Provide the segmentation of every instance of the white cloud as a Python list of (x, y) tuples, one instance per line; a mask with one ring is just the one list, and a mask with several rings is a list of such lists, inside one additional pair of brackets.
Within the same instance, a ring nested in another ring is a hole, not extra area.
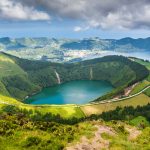
[(77, 25), (74, 29), (75, 32), (79, 32), (82, 31), (82, 28), (78, 26)]
[[(63, 18), (67, 18), (76, 19), (82, 21), (87, 24), (85, 25), (94, 28), (101, 28), (105, 29), (118, 28), (120, 29), (125, 28), (129, 29), (138, 28), (146, 28), (144, 27), (150, 28), (150, 0), (75, 0), (77, 1), (71, 0), (49, 0), (51, 1), (45, 0), (32, 0), (32, 4), (30, 0), (20, 0), (24, 3), (28, 5), (39, 6), (41, 6), (51, 14), (51, 13)], [(76, 27), (76, 31), (81, 31), (81, 29)]]
[(83, 27), (77, 26), (75, 28), (74, 26), (74, 31), (77, 32), (85, 31), (89, 29), (91, 27), (87, 26)]
[[(85, 26), (86, 27), (78, 25), (80, 26), (74, 28), (74, 31), (78, 32), (87, 30), (90, 28), (98, 28), (107, 29), (118, 28), (120, 29), (125, 28), (129, 29), (140, 28), (150, 28), (150, 0), (75, 0), (20, 0), (0, 0), (0, 18), (4, 18), (28, 20), (47, 20), (50, 18), (49, 15), (53, 15), (53, 17), (62, 18), (68, 18), (81, 21)], [(40, 8), (44, 11), (39, 11), (38, 8)]]
[(21, 3), (17, 2), (16, 2), (9, 0), (0, 0), (0, 18), (3, 19), (21, 20), (50, 20), (50, 16), (46, 13), (42, 11), (35, 10), (33, 7), (25, 6)]

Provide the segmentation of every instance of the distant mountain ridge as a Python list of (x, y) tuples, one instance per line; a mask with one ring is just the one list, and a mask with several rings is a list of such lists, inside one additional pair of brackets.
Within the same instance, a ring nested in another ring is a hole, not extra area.
[(59, 39), (42, 37), (40, 38), (18, 38), (12, 39), (8, 37), (3, 37), (5, 38), (0, 38), (0, 50), (17, 50), (27, 48), (43, 48), (49, 46), (47, 47), (53, 48), (75, 50), (89, 50), (96, 49), (101, 50), (120, 51), (120, 52), (124, 51), (128, 52), (129, 51), (150, 51), (150, 37), (144, 39), (140, 38), (138, 39), (134, 39), (129, 37), (120, 39), (119, 40), (113, 39), (101, 39), (97, 37), (95, 38), (77, 39)]
[(143, 39), (139, 38), (141, 39), (124, 38), (119, 40), (111, 39), (102, 39), (97, 38), (93, 39), (86, 39), (65, 43), (62, 45), (60, 45), (64, 48), (69, 49), (91, 49), (89, 50), (94, 49), (109, 50), (126, 51), (130, 50), (132, 51), (139, 50), (143, 50), (147, 51), (150, 50), (150, 38)]

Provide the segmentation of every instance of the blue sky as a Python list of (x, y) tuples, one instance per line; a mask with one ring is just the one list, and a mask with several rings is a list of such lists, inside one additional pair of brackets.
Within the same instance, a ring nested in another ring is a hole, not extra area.
[(53, 38), (51, 37), (58, 38), (86, 38), (91, 37), (110, 38), (115, 38), (117, 39), (125, 37), (142, 38), (144, 38), (150, 36), (150, 31), (149, 31), (142, 29), (138, 30), (132, 29), (134, 30), (129, 29), (123, 30), (115, 29), (117, 30), (108, 29), (110, 30), (103, 30), (99, 28), (92, 28), (88, 30), (84, 31), (76, 32), (74, 30), (74, 26), (80, 24), (79, 22), (75, 22), (72, 20), (66, 20), (64, 21), (53, 21), (55, 22), (41, 21), (32, 22), (26, 21), (22, 22), (6, 21), (1, 21), (0, 28), (0, 37), (10, 37), (14, 38), (23, 37), (46, 37)]
[(21, 37), (48, 37), (53, 38), (86, 38), (91, 37), (110, 38), (117, 38), (115, 39), (126, 37), (141, 38), (150, 37), (150, 2), (147, 0), (140, 1), (142, 0), (129, 1), (121, 0), (108, 0), (104, 1), (94, 0), (77, 0), (76, 2), (72, 0), (53, 0), (49, 1), (45, 0), (25, 0), (0, 0), (0, 37), (14, 37), (12, 38)]

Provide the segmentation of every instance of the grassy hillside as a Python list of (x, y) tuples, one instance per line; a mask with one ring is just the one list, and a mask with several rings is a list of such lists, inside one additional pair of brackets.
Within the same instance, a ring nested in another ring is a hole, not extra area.
[[(149, 74), (147, 78), (146, 77), (144, 81), (143, 79), (143, 81), (138, 83), (133, 89), (130, 94), (134, 94), (140, 91), (146, 87), (150, 85), (150, 62), (149, 61), (145, 61), (141, 59), (133, 58), (132, 59), (132, 60), (137, 62), (141, 64), (142, 65), (143, 65), (149, 70)], [(149, 89), (145, 91), (144, 94), (145, 94), (150, 97), (150, 89)]]
[[(25, 111), (20, 113), (16, 108), (8, 109), (8, 107), (3, 107), (3, 109), (0, 113), (0, 146), (1, 150), (27, 150), (25, 149), (32, 150), (60, 150), (67, 149), (67, 150), (80, 148), (81, 150), (84, 146), (85, 149), (91, 148), (90, 149), (96, 148), (99, 149), (101, 148), (106, 149), (119, 150), (117, 149), (126, 150), (130, 150), (141, 149), (146, 150), (150, 148), (150, 124), (146, 117), (142, 116), (137, 116), (128, 115), (127, 120), (123, 121), (118, 121), (118, 119), (111, 120), (105, 121), (101, 119), (96, 119), (92, 117), (86, 120), (82, 120), (82, 122), (67, 124), (67, 121), (63, 123), (59, 123), (60, 119), (61, 118), (57, 117), (57, 123), (51, 120), (53, 118), (50, 114), (39, 116), (39, 113), (35, 116), (33, 115), (29, 117), (29, 112)], [(124, 112), (124, 109), (120, 112), (119, 108), (114, 111), (114, 114)], [(133, 108), (128, 108), (127, 112), (133, 114)], [(148, 109), (148, 108), (141, 107), (139, 110)], [(107, 115), (103, 115), (105, 120)], [(120, 117), (120, 115), (115, 115)]]
[(150, 88), (148, 89), (143, 93), (150, 97)]
[(137, 84), (131, 92), (130, 95), (131, 95), (135, 94), (139, 92), (143, 89), (150, 85), (150, 82), (146, 80), (143, 80), (143, 81)]
[(132, 106), (134, 107), (146, 105), (149, 103), (150, 103), (150, 98), (144, 94), (141, 94), (137, 96), (123, 101), (115, 102), (108, 103), (104, 104), (97, 104), (93, 105), (95, 104), (84, 105), (80, 107), (82, 110), (86, 115), (87, 116), (89, 116), (93, 114), (101, 114), (102, 112), (106, 112), (112, 110), (113, 110), (119, 106), (123, 108), (123, 107), (128, 106)]
[(124, 57), (120, 56), (107, 56), (102, 58), (71, 64), (61, 64), (48, 62), (36, 61), (31, 61), (23, 59), (18, 58), (4, 53), (0, 53), (0, 69), (2, 70), (0, 73), (0, 95), (10, 96), (19, 100), (23, 100), (27, 96), (36, 93), (45, 87), (52, 86), (57, 84), (57, 78), (55, 72), (57, 71), (60, 77), (62, 83), (73, 80), (78, 80), (91, 79), (90, 69), (93, 73), (92, 80), (104, 80), (108, 81), (115, 87), (119, 87), (113, 94), (118, 93), (116, 92), (121, 92), (121, 87), (125, 87), (133, 83), (141, 80), (146, 77), (148, 73), (147, 69), (143, 66)]
[(8, 97), (1, 95), (0, 96), (0, 110), (1, 110), (3, 106), (18, 106), (19, 108), (23, 110), (24, 109), (29, 110), (27, 111), (32, 111), (34, 114), (37, 110), (38, 111), (42, 114), (51, 113), (54, 115), (58, 115), (63, 118), (74, 118), (72, 117), (80, 118), (84, 118), (85, 116), (83, 112), (81, 111), (80, 107), (78, 107), (75, 105), (46, 105), (40, 106), (39, 104), (38, 106), (25, 104), (22, 103), (13, 98)]
[(134, 59), (135, 61), (145, 66), (150, 70), (150, 62), (148, 61), (144, 61), (140, 59)]
[(0, 53), (0, 78), (2, 78), (8, 76), (23, 75), (25, 75), (26, 74), (22, 68), (18, 65), (15, 63), (15, 61), (4, 54), (2, 53)]

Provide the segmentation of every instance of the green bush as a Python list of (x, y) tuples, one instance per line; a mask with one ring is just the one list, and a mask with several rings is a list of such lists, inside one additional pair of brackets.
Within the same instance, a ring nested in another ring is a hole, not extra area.
[(4, 112), (11, 114), (15, 114), (19, 112), (20, 111), (18, 107), (11, 105), (5, 105), (7, 106), (3, 106), (2, 109)]
[(36, 146), (40, 144), (42, 140), (40, 140), (42, 139), (36, 136), (31, 136), (27, 138), (23, 144), (24, 147), (27, 147)]

